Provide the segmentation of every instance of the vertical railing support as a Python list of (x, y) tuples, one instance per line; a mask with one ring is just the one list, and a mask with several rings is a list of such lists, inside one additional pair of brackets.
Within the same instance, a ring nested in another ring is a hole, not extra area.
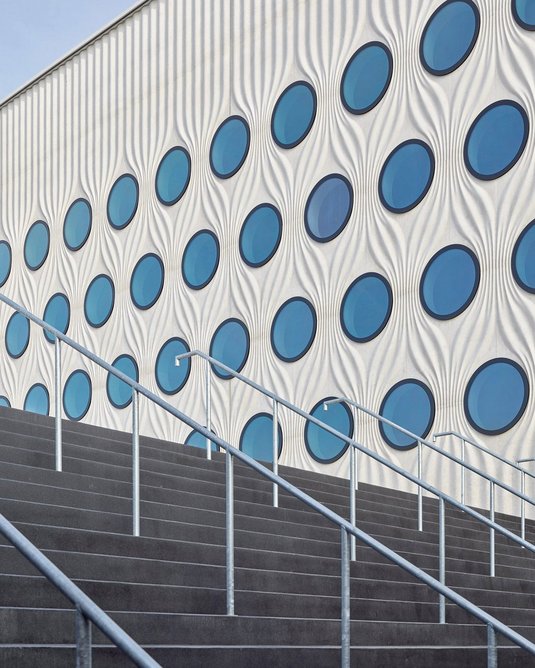
[(350, 563), (348, 557), (348, 538), (346, 529), (341, 526), (341, 668), (350, 668)]
[(487, 668), (497, 668), (498, 664), (497, 657), (496, 634), (494, 628), (491, 624), (487, 624)]
[(461, 444), (461, 459), (462, 463), (461, 470), (461, 502), (464, 506), (465, 502), (465, 450), (466, 444), (464, 439), (462, 439)]
[(137, 390), (133, 389), (132, 392), (132, 504), (133, 508), (132, 512), (133, 522), (133, 536), (140, 536), (140, 467), (139, 444), (139, 396)]
[[(205, 382), (205, 397), (206, 419), (206, 427), (208, 431), (211, 431), (211, 366), (210, 362), (206, 359)], [(211, 440), (207, 435), (206, 440), (206, 456), (208, 460), (211, 460)]]
[[(446, 576), (445, 561), (446, 554), (445, 537), (445, 503), (442, 497), (439, 500), (439, 580), (442, 585), (445, 585)], [(439, 623), (444, 624), (446, 620), (445, 595), (441, 594), (439, 596)]]
[(226, 553), (226, 578), (227, 600), (227, 615), (232, 616), (235, 614), (234, 588), (234, 497), (233, 474), (233, 460), (231, 452), (227, 448), (226, 455)]
[[(274, 474), (278, 476), (278, 462), (279, 440), (278, 425), (279, 427), (278, 414), (278, 402), (273, 398), (273, 438), (272, 437), (273, 445), (273, 464), (272, 469)], [(273, 507), (277, 508), (279, 504), (278, 498), (278, 485), (274, 481), (273, 486)]]
[[(522, 540), (525, 540), (525, 503), (524, 498), (521, 498), (521, 536)], [(525, 496), (525, 472), (521, 470), (521, 494)], [(524, 546), (521, 547), (524, 549)]]
[(77, 606), (75, 614), (75, 626), (76, 648), (76, 668), (91, 668), (92, 664), (92, 651), (91, 647), (92, 643), (91, 634), (91, 621), (85, 616), (80, 607)]
[(60, 340), (56, 336), (54, 340), (55, 354), (55, 463), (56, 471), (62, 472), (62, 430), (61, 426), (62, 408), (61, 374), (61, 353)]
[[(356, 527), (356, 490), (355, 467), (356, 452), (354, 447), (350, 442), (349, 447), (349, 472), (350, 494), (350, 521), (352, 526)], [(350, 537), (350, 557), (351, 561), (356, 561), (356, 537), (352, 534)]]
[[(492, 526), (490, 529), (490, 576), (493, 577), (495, 576), (495, 530)], [(494, 482), (490, 481), (490, 489), (489, 493), (490, 499), (490, 519), (493, 523), (495, 520), (495, 493)]]
[[(423, 509), (422, 488), (420, 484), (418, 487), (418, 530), (423, 532)], [(419, 480), (422, 480), (422, 443), (419, 439), (418, 442), (417, 455), (418, 461), (417, 460), (418, 469), (418, 476)]]

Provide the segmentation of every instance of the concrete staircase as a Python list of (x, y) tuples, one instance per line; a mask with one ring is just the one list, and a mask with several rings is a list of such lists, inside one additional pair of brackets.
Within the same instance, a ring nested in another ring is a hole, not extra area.
[[(286, 494), (281, 494), (279, 510), (271, 507), (271, 485), (245, 467), (235, 462), (236, 558), (236, 618), (225, 617), (224, 455), (205, 461), (203, 450), (141, 437), (141, 538), (131, 537), (131, 462), (129, 434), (64, 421), (64, 472), (54, 472), (53, 419), (0, 407), (0, 511), (164, 666), (213, 667), (318, 667), (339, 665), (340, 621), (339, 530)], [(447, 625), (439, 625), (437, 595), (365, 546), (357, 545), (357, 562), (351, 565), (352, 666), (477, 667), (486, 665), (486, 628), (455, 606), (447, 604)], [(4, 540), (0, 538), (0, 666), (72, 666), (74, 662), (74, 613), (70, 604)], [(488, 532), (461, 513), (447, 508), (447, 583), (531, 640), (535, 639), (535, 572), (533, 555), (497, 536), (497, 578), (488, 578)], [(436, 577), (438, 570), (438, 522), (436, 501), (424, 499), (424, 532), (416, 531), (416, 497), (392, 490), (362, 485), (358, 493), (358, 526)], [(347, 480), (281, 467), (280, 474), (341, 514), (347, 515)], [(131, 665), (98, 631), (94, 632), (93, 666)], [(535, 666), (535, 658), (498, 637), (500, 666)], [(498, 515), (496, 520), (518, 532), (518, 520)], [(535, 527), (528, 525), (527, 540), (535, 539)]]

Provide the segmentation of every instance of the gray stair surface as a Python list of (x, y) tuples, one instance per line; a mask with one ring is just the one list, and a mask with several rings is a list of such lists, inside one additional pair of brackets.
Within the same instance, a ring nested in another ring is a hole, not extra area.
[[(235, 462), (235, 617), (225, 616), (225, 455), (216, 452), (208, 462), (202, 449), (141, 436), (141, 537), (131, 536), (131, 435), (64, 420), (63, 425), (63, 472), (54, 471), (54, 419), (0, 407), (0, 511), (164, 667), (332, 667), (340, 665), (340, 530), (285, 492), (280, 492), (280, 508), (272, 508), (272, 484), (240, 463)], [(357, 542), (357, 561), (351, 564), (351, 665), (375, 668), (406, 666), (410, 668), (487, 666), (486, 627), (454, 604), (447, 603), (445, 626), (438, 623), (438, 597), (433, 591), (369, 548)], [(446, 508), (446, 584), (535, 642), (535, 555), (497, 534), (496, 539), (496, 577), (489, 578), (489, 530), (463, 512)], [(0, 537), (0, 666), (73, 666), (75, 661), (74, 612), (70, 603), (4, 539)], [(438, 507), (435, 499), (424, 498), (423, 532), (417, 531), (417, 498), (413, 494), (361, 484), (357, 493), (358, 526), (433, 576), (438, 576)], [(342, 479), (280, 466), (279, 474), (344, 517), (348, 517), (348, 481)], [(132, 665), (97, 629), (93, 631), (93, 666)], [(535, 658), (498, 635), (499, 666), (535, 666)], [(497, 521), (518, 535), (519, 518), (497, 514)], [(535, 526), (527, 521), (526, 539), (535, 541)]]

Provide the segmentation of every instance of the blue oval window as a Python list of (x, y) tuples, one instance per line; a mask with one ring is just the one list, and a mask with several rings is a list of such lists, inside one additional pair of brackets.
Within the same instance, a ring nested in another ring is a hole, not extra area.
[(374, 338), (384, 329), (391, 315), (393, 298), (390, 285), (386, 279), (379, 274), (371, 272), (358, 277), (350, 286), (343, 297), (341, 309), (341, 322), (343, 330), (348, 337), (357, 342), (365, 342)]
[(316, 111), (317, 100), (314, 88), (308, 83), (304, 81), (299, 81), (292, 84), (285, 89), (279, 98), (274, 109), (271, 122), (271, 130), (274, 141), (283, 148), (292, 148), (299, 144), (308, 134), (314, 122)]
[(82, 370), (75, 370), (68, 378), (64, 386), (63, 399), (63, 405), (65, 412), (69, 419), (77, 421), (82, 419), (86, 414), (90, 407), (92, 394), (92, 383), (87, 373)]
[(512, 258), (512, 266), (514, 278), (520, 286), (528, 292), (535, 293), (535, 220), (533, 220), (522, 232), (517, 241), (514, 248)]
[(347, 178), (339, 174), (331, 174), (320, 180), (313, 189), (307, 201), (305, 209), (305, 226), (308, 233), (315, 241), (328, 242), (342, 232), (350, 218), (353, 206), (353, 189)]
[(92, 210), (88, 201), (82, 198), (72, 203), (67, 212), (64, 223), (63, 232), (65, 244), (69, 249), (74, 251), (78, 250), (84, 245), (88, 238), (91, 230), (92, 222)]
[(423, 306), (428, 314), (438, 319), (450, 319), (462, 313), (471, 303), (478, 289), (480, 277), (479, 263), (473, 251), (463, 245), (452, 245), (442, 249), (431, 258), (424, 271), (420, 284), (420, 298)]
[[(121, 409), (126, 407), (131, 403), (133, 390), (130, 385), (109, 372), (107, 378), (107, 392), (110, 403), (115, 407)], [(116, 358), (112, 366), (133, 380), (138, 382), (139, 378), (138, 364), (130, 355), (124, 354)]]
[(130, 289), (132, 301), (139, 308), (143, 310), (149, 309), (155, 304), (159, 297), (163, 288), (164, 278), (164, 268), (161, 259), (153, 253), (149, 253), (141, 258), (136, 265), (132, 275)]
[(4, 285), (9, 277), (11, 271), (12, 261), (12, 257), (11, 248), (8, 242), (3, 239), (0, 243), (0, 288)]
[(288, 300), (280, 307), (275, 316), (271, 329), (271, 344), (276, 355), (285, 362), (292, 362), (298, 360), (308, 352), (315, 338), (317, 323), (316, 313), (314, 308), (308, 300), (299, 297), (295, 297)]
[[(44, 321), (64, 334), (67, 332), (70, 321), (70, 306), (68, 298), (63, 293), (57, 293), (51, 297), (46, 306), (43, 317)], [(54, 343), (56, 337), (48, 331), (42, 330), (47, 341)]]
[[(331, 463), (340, 458), (348, 448), (348, 442), (330, 433), (324, 429), (308, 421), (305, 426), (305, 445), (312, 458), (321, 463)], [(354, 425), (352, 414), (347, 404), (342, 402), (328, 405), (326, 411), (324, 403), (334, 397), (325, 397), (312, 408), (311, 415), (335, 430), (347, 436), (352, 438)]]
[[(206, 450), (206, 437), (196, 430), (192, 430), (188, 436), (185, 441), (185, 445), (191, 446), (199, 448)], [(210, 447), (213, 452), (218, 452), (219, 450), (218, 446), (212, 441), (210, 441)]]
[(182, 274), (185, 281), (188, 286), (193, 289), (201, 289), (207, 285), (212, 279), (216, 273), (219, 262), (220, 252), (219, 241), (213, 232), (207, 229), (198, 231), (190, 240), (185, 249), (182, 260)]
[(24, 258), (27, 265), (31, 270), (37, 270), (43, 265), (49, 253), (50, 239), (50, 233), (48, 225), (43, 221), (37, 221), (31, 227), (26, 236), (24, 247)]
[(522, 416), (525, 410), (529, 396), (529, 383), (525, 372), (520, 365), (510, 359), (498, 358), (489, 361), (478, 368), (469, 381), (464, 398), (464, 405), (465, 413), (471, 425), (479, 432), (490, 435), (505, 432), (515, 425)]
[(525, 110), (516, 102), (509, 100), (502, 100), (491, 105), (481, 112), (470, 127), (464, 146), (464, 158), (467, 168), (475, 177), (485, 180), (489, 180), (500, 177), (513, 167), (523, 153), (529, 133), (529, 122)]
[[(210, 356), (218, 360), (228, 367), (235, 371), (240, 372), (245, 365), (249, 354), (250, 344), (250, 339), (248, 330), (245, 324), (241, 321), (235, 318), (230, 318), (219, 325), (214, 334), (210, 346)], [(216, 365), (212, 365), (214, 372), (220, 377), (227, 380), (233, 376)]]
[(107, 321), (111, 315), (114, 306), (115, 292), (113, 283), (110, 277), (104, 274), (100, 274), (92, 280), (86, 292), (84, 303), (84, 311), (86, 319), (90, 325), (96, 328), (103, 326)]
[(11, 406), (11, 404), (9, 400), (6, 396), (2, 395), (0, 397), (0, 406), (10, 408)]
[(156, 359), (155, 372), (156, 381), (160, 390), (169, 395), (175, 394), (183, 388), (187, 381), (189, 376), (191, 365), (189, 358), (181, 360), (179, 366), (176, 365), (176, 356), (190, 351), (189, 347), (183, 339), (176, 337), (168, 340), (161, 348)]
[(165, 205), (169, 206), (178, 202), (185, 192), (189, 184), (191, 169), (191, 162), (189, 154), (183, 147), (174, 147), (167, 152), (162, 159), (158, 168), (156, 176), (156, 193), (159, 200)]
[[(259, 413), (248, 420), (241, 433), (239, 448), (246, 454), (259, 461), (273, 463), (273, 416), (267, 413)], [(278, 459), (282, 450), (282, 431), (279, 423), (278, 428)]]
[(210, 152), (210, 164), (213, 172), (220, 178), (228, 178), (234, 175), (241, 167), (246, 159), (249, 148), (250, 140), (250, 133), (249, 126), (245, 119), (239, 116), (231, 116), (222, 123), (217, 130), (212, 141)]
[(272, 204), (260, 204), (249, 213), (242, 227), (239, 242), (240, 253), (243, 259), (249, 266), (258, 267), (267, 263), (275, 254), (279, 246), (282, 234), (282, 220), (279, 212)]
[(523, 28), (527, 30), (535, 30), (535, 0), (512, 0), (512, 7), (513, 15), (517, 23)]
[[(394, 385), (388, 392), (383, 400), (380, 410), (380, 414), (387, 419), (419, 437), (425, 438), (429, 432), (434, 419), (435, 411), (435, 402), (430, 390), (424, 383), (415, 379), (406, 379)], [(418, 445), (416, 440), (393, 427), (380, 422), (380, 432), (387, 444), (396, 449), (409, 449)]]
[(24, 403), (24, 410), (38, 414), (45, 415), (45, 416), (49, 414), (49, 395), (48, 391), (44, 385), (40, 383), (36, 383), (30, 388), (26, 396)]
[(433, 154), (429, 146), (422, 141), (414, 139), (404, 142), (394, 149), (388, 157), (381, 171), (379, 182), (379, 193), (382, 204), (389, 210), (395, 213), (403, 213), (410, 210), (419, 204), (428, 192), (434, 176), (435, 162)]
[(478, 9), (471, 0), (448, 0), (437, 9), (426, 24), (420, 44), (420, 58), (425, 68), (431, 73), (437, 75), (445, 75), (459, 67), (469, 56), (477, 40), (480, 26), (480, 18)]
[(391, 52), (385, 44), (378, 42), (369, 42), (357, 50), (350, 59), (343, 73), (341, 84), (341, 99), (346, 109), (354, 114), (362, 114), (368, 112), (378, 104), (388, 89), (392, 76), (393, 62)]
[(14, 359), (21, 357), (26, 350), (29, 343), (30, 333), (30, 323), (28, 319), (19, 312), (15, 312), (10, 318), (6, 328), (5, 339), (5, 343), (8, 354)]
[(116, 229), (123, 229), (133, 220), (138, 206), (139, 196), (139, 188), (137, 180), (132, 174), (124, 174), (117, 179), (113, 185), (108, 198), (107, 207), (107, 215), (110, 225)]

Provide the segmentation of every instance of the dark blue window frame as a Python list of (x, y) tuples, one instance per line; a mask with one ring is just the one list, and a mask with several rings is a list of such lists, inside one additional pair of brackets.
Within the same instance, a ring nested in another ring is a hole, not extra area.
[[(172, 206), (178, 202), (185, 194), (188, 188), (191, 178), (191, 157), (187, 149), (181, 146), (174, 146), (167, 151), (162, 158), (158, 166), (155, 178), (155, 190), (157, 198), (162, 205), (166, 206)], [(178, 196), (170, 200), (165, 200), (161, 197), (158, 186), (158, 181), (161, 170), (163, 168), (165, 159), (174, 152), (181, 152), (186, 158), (188, 166), (188, 174), (184, 184)]]
[[(368, 272), (361, 275), (354, 280), (347, 289), (344, 295), (340, 309), (340, 322), (345, 335), (352, 340), (356, 342), (363, 343), (370, 341), (379, 336), (387, 325), (391, 316), (393, 305), (393, 294), (391, 286), (388, 280), (382, 275), (376, 272)], [(388, 306), (386, 314), (380, 326), (371, 334), (365, 337), (357, 337), (349, 332), (344, 321), (343, 313), (346, 302), (353, 287), (367, 278), (376, 278), (382, 282), (386, 289), (388, 297)]]
[[(316, 183), (307, 199), (304, 216), (305, 226), (307, 233), (311, 238), (320, 243), (326, 243), (334, 239), (341, 234), (346, 227), (351, 217), (354, 206), (354, 190), (352, 185), (347, 177), (339, 173), (332, 173), (325, 176)], [(349, 195), (349, 203), (348, 210), (343, 221), (335, 232), (325, 237), (320, 237), (311, 231), (308, 221), (308, 215), (310, 206), (313, 198), (317, 190), (327, 181), (335, 178), (340, 179), (347, 187)]]
[[(273, 415), (269, 413), (265, 412), (257, 413), (249, 418), (242, 429), (240, 436), (239, 447), (240, 450), (243, 451), (243, 442), (245, 433), (250, 424), (259, 418), (269, 418), (273, 422)], [(282, 452), (283, 446), (283, 434), (281, 426), (280, 421), (278, 421), (278, 454), (277, 461), (279, 460)], [(259, 461), (269, 461), (267, 460), (256, 460)], [(273, 424), (272, 425), (272, 432), (273, 430)]]
[[(270, 203), (261, 203), (252, 209), (247, 215), (241, 228), (239, 240), (239, 250), (242, 260), (248, 265), (254, 268), (260, 267), (268, 263), (274, 256), (279, 248), (282, 237), (282, 217), (280, 212), (277, 207)], [(279, 226), (279, 230), (277, 239), (270, 254), (261, 262), (253, 262), (246, 258), (242, 248), (242, 241), (246, 226), (251, 217), (259, 210), (264, 208), (268, 208), (272, 210), (278, 219)]]
[[(49, 254), (50, 248), (50, 229), (48, 225), (45, 221), (41, 220), (36, 220), (31, 226), (28, 231), (25, 238), (24, 249), (24, 260), (27, 267), (32, 271), (37, 271), (43, 266), (47, 259)], [(26, 247), (28, 240), (29, 235), (32, 231), (37, 225), (45, 227), (47, 232), (47, 242), (46, 251), (43, 256), (42, 260), (38, 264), (34, 266), (30, 265), (27, 259)]]
[[(63, 408), (68, 418), (72, 421), (79, 421), (83, 419), (89, 410), (92, 402), (92, 382), (90, 377), (86, 371), (82, 369), (77, 369), (70, 374), (65, 383), (63, 391)], [(68, 384), (72, 377), (78, 374), (80, 374), (84, 376), (88, 382), (89, 388), (89, 398), (86, 406), (84, 410), (80, 416), (76, 417), (73, 416), (69, 413), (66, 402), (66, 392)]]
[[(211, 339), (210, 346), (210, 356), (215, 357), (212, 352), (214, 340), (221, 329), (227, 324), (233, 322), (238, 323), (243, 329), (245, 333), (246, 343), (246, 348), (244, 357), (242, 362), (235, 371), (239, 373), (246, 366), (250, 352), (250, 334), (247, 325), (242, 320), (232, 317), (221, 322), (214, 332)], [(214, 363), (212, 363), (212, 370), (218, 377), (228, 381), (234, 377), (228, 374), (227, 372), (221, 369)], [(226, 362), (220, 360), (223, 364)]]
[[(69, 250), (75, 251), (80, 250), (84, 246), (88, 239), (90, 235), (92, 228), (92, 223), (93, 215), (92, 208), (88, 200), (84, 198), (78, 198), (70, 205), (68, 209), (64, 219), (63, 230), (63, 236), (64, 242), (66, 246)], [(67, 239), (66, 226), (70, 212), (79, 202), (83, 202), (88, 207), (89, 215), (89, 223), (87, 232), (80, 243), (78, 245), (74, 246), (70, 244)]]
[[(429, 387), (419, 379), (411, 378), (405, 378), (392, 386), (385, 395), (381, 403), (379, 414), (383, 417), (383, 411), (386, 404), (392, 393), (399, 387), (409, 383), (415, 384), (421, 387), (425, 392), (429, 399), (430, 405), (430, 417), (421, 437), (425, 439), (430, 431), (436, 415), (436, 406), (434, 397)], [(392, 442), (387, 436), (385, 432), (384, 423), (380, 421), (379, 428), (381, 435), (386, 444), (397, 450), (404, 451), (410, 450), (417, 446), (417, 441), (415, 440), (411, 443), (405, 446), (401, 446)]]
[[(278, 358), (285, 362), (294, 362), (305, 356), (314, 343), (317, 332), (317, 313), (312, 303), (307, 298), (296, 296), (285, 301), (278, 309), (273, 319), (270, 332), (270, 339), (272, 350)], [(306, 347), (299, 355), (291, 357), (287, 357), (280, 353), (275, 346), (274, 331), (277, 320), (280, 314), (286, 306), (297, 301), (306, 303), (309, 308), (312, 315), (312, 330), (310, 338)]]
[[(249, 153), (251, 140), (251, 134), (249, 124), (245, 118), (239, 115), (231, 115), (224, 120), (218, 127), (215, 132), (210, 146), (209, 159), (211, 170), (218, 178), (225, 179), (231, 178), (233, 176), (241, 169)], [(231, 120), (238, 120), (242, 122), (246, 131), (246, 145), (242, 157), (237, 165), (229, 172), (221, 173), (215, 167), (212, 154), (214, 143), (216, 140), (221, 129)]]
[[(85, 294), (84, 299), (84, 315), (86, 320), (90, 326), (97, 329), (105, 325), (111, 316), (112, 315), (115, 303), (115, 286), (110, 276), (106, 274), (99, 274), (93, 278), (88, 287)], [(97, 280), (102, 278), (106, 278), (111, 286), (112, 294), (111, 307), (106, 317), (101, 323), (97, 324), (91, 321), (88, 315), (87, 306), (87, 298), (89, 291), (93, 285)]]
[[(110, 190), (107, 201), (107, 218), (110, 225), (113, 229), (120, 230), (125, 229), (132, 221), (136, 215), (139, 204), (139, 183), (136, 177), (130, 173), (124, 173), (115, 180)], [(113, 224), (110, 214), (110, 200), (114, 189), (119, 182), (125, 178), (129, 178), (135, 183), (136, 189), (136, 197), (132, 212), (128, 219), (120, 225)]]
[[(278, 146), (284, 149), (290, 149), (295, 147), (304, 141), (310, 132), (314, 124), (317, 113), (317, 95), (313, 86), (308, 82), (304, 80), (299, 80), (292, 83), (285, 88), (278, 98), (273, 110), (271, 118), (271, 134), (274, 141)], [(275, 115), (280, 104), (284, 97), (290, 90), (297, 86), (305, 86), (312, 95), (312, 103), (313, 107), (311, 117), (306, 128), (299, 138), (293, 142), (287, 143), (281, 142), (276, 135), (275, 128)]]
[(518, 251), (522, 242), (525, 237), (535, 226), (535, 220), (533, 220), (523, 229), (518, 238), (515, 244), (513, 251), (511, 260), (512, 272), (515, 280), (520, 287), (524, 290), (532, 294), (535, 294), (535, 286), (530, 286), (525, 283), (521, 278), (518, 272), (516, 265), (516, 259)]
[[(391, 51), (387, 45), (379, 41), (370, 41), (360, 47), (351, 57), (343, 71), (340, 87), (340, 95), (343, 106), (349, 112), (354, 115), (362, 115), (367, 113), (377, 106), (381, 101), (387, 92), (391, 82), (393, 74), (393, 59)], [(357, 109), (349, 105), (345, 98), (343, 88), (346, 77), (351, 66), (357, 57), (365, 50), (371, 47), (378, 47), (382, 49), (387, 57), (389, 68), (389, 73), (381, 91), (374, 101), (365, 107)]]
[[(181, 264), (181, 272), (184, 281), (189, 288), (195, 290), (200, 290), (207, 286), (213, 279), (219, 266), (221, 254), (221, 250), (219, 240), (215, 233), (208, 229), (202, 229), (195, 233), (188, 241), (183, 254)], [(190, 282), (186, 275), (184, 264), (187, 253), (195, 239), (201, 235), (208, 235), (215, 241), (216, 255), (216, 260), (213, 269), (207, 279), (200, 284), (194, 284)]]
[[(320, 430), (320, 427), (311, 423), (307, 420), (304, 429), (304, 441), (307, 452), (312, 458), (312, 459), (321, 464), (330, 464), (340, 459), (345, 454), (350, 444), (346, 441), (344, 446), (338, 454), (328, 459), (321, 459), (315, 454), (313, 452), (309, 444), (308, 435), (308, 430), (311, 425)], [(339, 405), (344, 408), (347, 414), (349, 422), (349, 434), (346, 438), (353, 439), (354, 437), (354, 428), (355, 428), (353, 415), (348, 405), (344, 402), (340, 402)], [(315, 404), (308, 414), (314, 415), (314, 413), (318, 408), (323, 407), (324, 403), (337, 397), (327, 396)]]

